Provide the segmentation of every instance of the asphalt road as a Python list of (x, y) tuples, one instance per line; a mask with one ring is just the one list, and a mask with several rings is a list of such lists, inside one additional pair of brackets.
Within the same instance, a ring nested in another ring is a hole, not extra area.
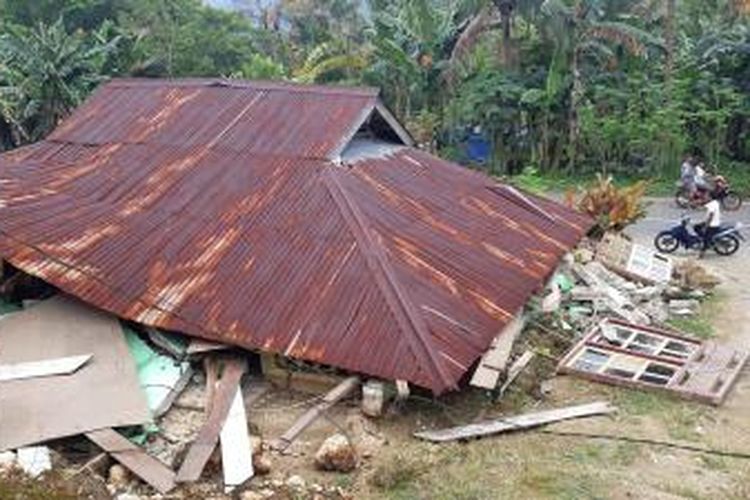
[[(647, 217), (636, 224), (627, 228), (626, 232), (636, 241), (642, 244), (653, 246), (653, 239), (659, 232), (678, 223), (684, 215), (689, 215), (694, 222), (699, 222), (705, 218), (705, 213), (704, 209), (688, 210), (678, 208), (672, 199), (648, 199)], [(718, 266), (724, 268), (732, 261), (742, 260), (744, 264), (750, 256), (750, 201), (747, 201), (738, 212), (722, 212), (723, 223), (741, 222), (746, 228), (741, 232), (749, 241), (744, 243), (738, 254), (732, 257), (720, 259), (726, 262)], [(688, 255), (686, 251), (679, 250), (677, 255)], [(707, 256), (712, 261), (718, 260)]]

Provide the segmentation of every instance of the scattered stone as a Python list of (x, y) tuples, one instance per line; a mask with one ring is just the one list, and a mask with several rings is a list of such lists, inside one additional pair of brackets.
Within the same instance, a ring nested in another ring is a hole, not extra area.
[(252, 451), (252, 455), (254, 456), (262, 454), (263, 450), (263, 440), (261, 436), (254, 435), (250, 435), (250, 440)]
[(373, 380), (369, 380), (362, 388), (362, 400), (361, 407), (364, 414), (371, 417), (378, 417), (382, 415), (385, 400), (384, 393), (384, 384), (381, 382)]
[(120, 464), (116, 464), (111, 466), (108, 472), (108, 484), (116, 490), (123, 490), (127, 488), (130, 478), (129, 472)]
[(269, 489), (263, 489), (258, 492), (262, 495), (263, 498), (270, 498), (274, 496), (275, 496), (275, 492), (273, 490)]
[(592, 250), (585, 248), (578, 248), (574, 253), (575, 261), (581, 264), (586, 264), (594, 260), (594, 253)]
[(141, 497), (135, 494), (129, 493), (124, 493), (117, 495), (114, 500), (141, 500)]
[(674, 267), (673, 275), (681, 287), (691, 289), (711, 290), (720, 284), (721, 280), (693, 259), (677, 262)]
[(272, 487), (277, 489), (282, 487), (284, 484), (284, 482), (278, 479), (275, 479), (270, 482), (270, 483)]
[(251, 490), (247, 490), (242, 492), (239, 496), (239, 500), (263, 500), (267, 497), (265, 497), (259, 492), (256, 492)]
[(349, 472), (355, 469), (357, 465), (357, 458), (356, 453), (348, 438), (342, 434), (335, 434), (325, 440), (318, 451), (315, 456), (315, 463), (318, 468), (329, 471), (345, 472)]
[(297, 490), (301, 490), (305, 489), (306, 485), (305, 480), (301, 476), (297, 475), (291, 475), (286, 481), (286, 485), (290, 488)]
[(253, 455), (253, 468), (256, 475), (266, 475), (270, 473), (272, 469), (272, 463), (270, 458), (266, 454), (260, 453), (262, 454)]
[(554, 386), (555, 384), (553, 380), (549, 379), (541, 382), (540, 387), (540, 391), (543, 397), (548, 397), (552, 395), (554, 391)]

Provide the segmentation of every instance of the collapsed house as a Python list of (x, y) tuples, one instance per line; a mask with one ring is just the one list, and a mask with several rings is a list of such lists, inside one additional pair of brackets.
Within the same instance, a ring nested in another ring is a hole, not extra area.
[(93, 305), (127, 320), (208, 340), (325, 365), (381, 379), (406, 381), (439, 393), (454, 389), (534, 293), (542, 289), (562, 258), (590, 228), (590, 219), (557, 203), (525, 193), (416, 149), (407, 133), (381, 103), (376, 90), (217, 80), (115, 80), (103, 86), (46, 140), (0, 156), (0, 256), (15, 267)]

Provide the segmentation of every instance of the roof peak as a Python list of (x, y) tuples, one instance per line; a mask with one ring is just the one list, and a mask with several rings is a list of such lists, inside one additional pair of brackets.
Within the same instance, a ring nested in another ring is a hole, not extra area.
[(285, 81), (232, 79), (228, 78), (116, 78), (109, 81), (106, 85), (116, 87), (210, 87), (236, 89), (248, 89), (297, 93), (304, 92), (325, 95), (341, 95), (371, 97), (377, 97), (380, 93), (379, 89), (372, 87), (339, 86), (308, 84)]

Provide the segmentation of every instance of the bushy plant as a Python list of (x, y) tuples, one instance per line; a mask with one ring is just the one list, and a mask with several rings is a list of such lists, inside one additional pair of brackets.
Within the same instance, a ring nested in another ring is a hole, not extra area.
[(574, 197), (569, 197), (569, 201), (574, 202), (578, 209), (589, 215), (597, 221), (595, 232), (601, 234), (610, 230), (620, 231), (629, 225), (634, 223), (646, 215), (644, 197), (648, 182), (642, 181), (623, 187), (616, 187), (612, 176), (597, 175), (596, 181), (586, 187), (578, 201), (574, 201)]

